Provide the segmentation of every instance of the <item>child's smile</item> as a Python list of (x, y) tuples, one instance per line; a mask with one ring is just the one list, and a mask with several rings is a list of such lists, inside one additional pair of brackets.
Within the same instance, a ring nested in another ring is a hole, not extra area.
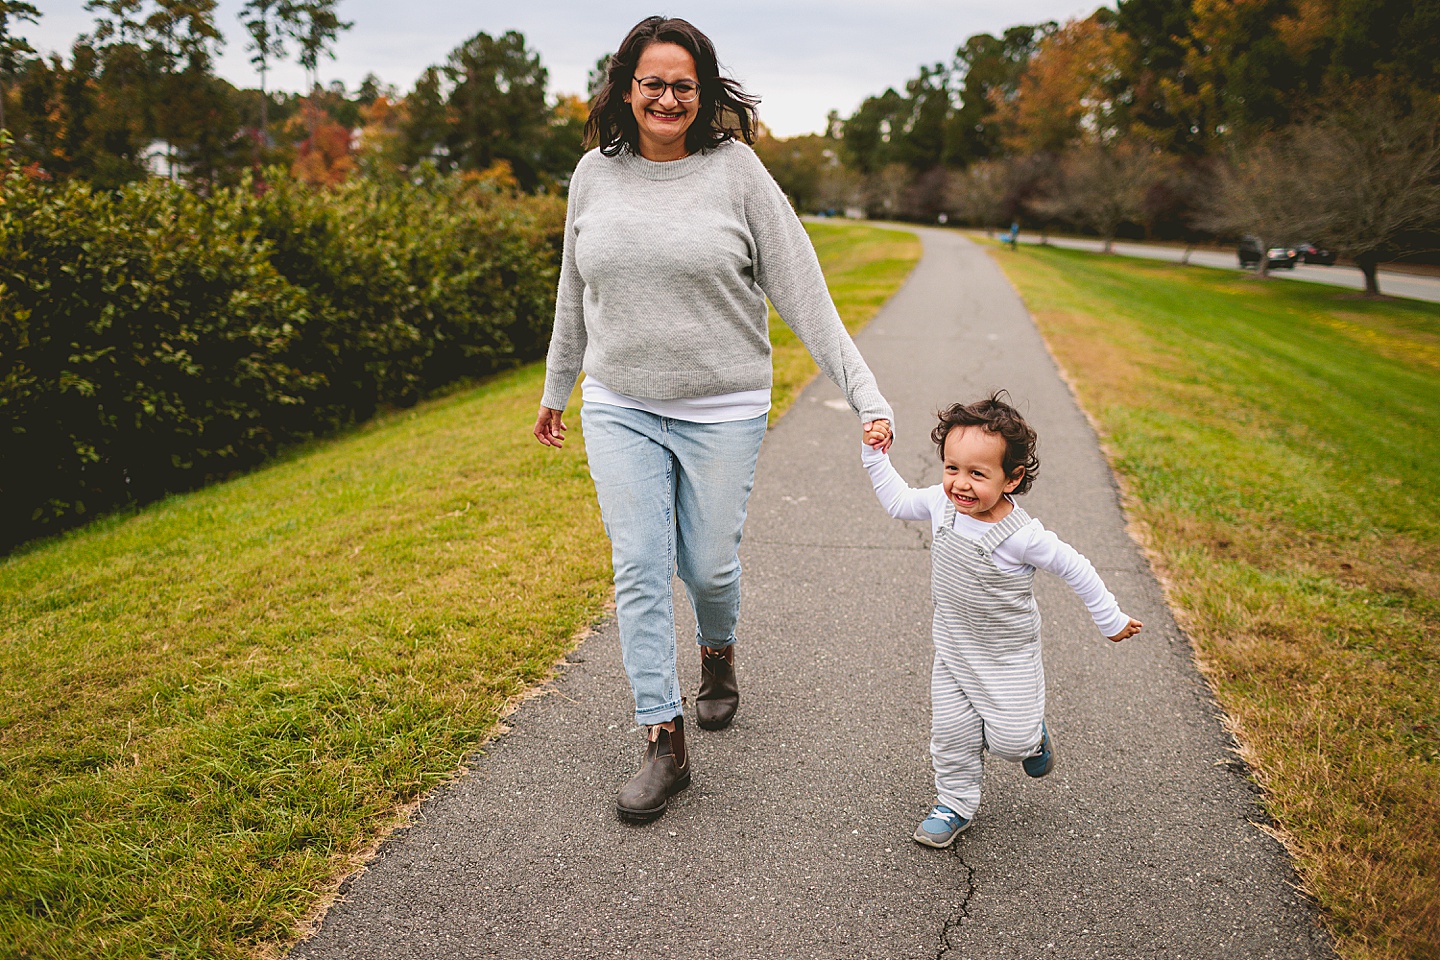
[(1003, 437), (977, 426), (964, 426), (951, 429), (945, 439), (943, 490), (958, 512), (984, 522), (998, 522), (1011, 512), (1013, 504), (1003, 496), (1017, 487), (1023, 478), (1023, 468), (1019, 468), (1015, 476), (1006, 478), (1002, 464), (1007, 444)]

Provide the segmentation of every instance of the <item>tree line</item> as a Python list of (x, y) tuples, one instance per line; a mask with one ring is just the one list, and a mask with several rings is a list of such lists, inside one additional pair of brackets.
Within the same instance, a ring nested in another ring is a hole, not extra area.
[[(1375, 291), (1377, 263), (1440, 249), (1440, 0), (1122, 0), (1071, 22), (1022, 25), (965, 39), (950, 61), (926, 65), (902, 86), (868, 98), (847, 118), (832, 111), (824, 133), (757, 144), (770, 169), (802, 211), (858, 209), (871, 216), (1082, 230), (1110, 239), (1121, 235), (1190, 240), (1260, 236), (1265, 244), (1312, 239), (1356, 261)], [(105, 189), (160, 173), (204, 190), (236, 184), (246, 172), (281, 165), (303, 182), (332, 186), (353, 177), (413, 176), (420, 167), (460, 173), (526, 192), (561, 191), (581, 153), (586, 102), (580, 96), (547, 97), (548, 73), (521, 33), (475, 34), (430, 68), (404, 94), (371, 75), (354, 91), (318, 82), (318, 67), (346, 28), (334, 0), (249, 0), (240, 15), (259, 88), (239, 89), (212, 72), (222, 39), (214, 0), (89, 0), (96, 27), (75, 40), (69, 56), (36, 57), (21, 34), (41, 14), (29, 3), (0, 0), (0, 123), (12, 137), (11, 153), (35, 178), (80, 179)], [(309, 90), (299, 95), (268, 90), (269, 70), (289, 56), (305, 68)]]
[[(216, 0), (89, 0), (95, 28), (75, 39), (68, 56), (39, 57), (22, 33), (42, 15), (32, 4), (0, 0), (0, 124), (11, 136), (10, 152), (34, 178), (58, 180), (79, 179), (107, 190), (160, 173), (204, 190), (237, 184), (246, 173), (280, 165), (305, 182), (330, 186), (357, 175), (380, 176), (411, 172), (424, 163), (442, 172), (471, 172), (531, 193), (563, 184), (580, 155), (586, 105), (579, 97), (547, 97), (548, 71), (517, 31), (493, 37), (482, 31), (457, 46), (443, 63), (430, 66), (405, 95), (371, 74), (352, 92), (341, 83), (319, 84), (319, 66), (351, 23), (341, 19), (337, 0), (248, 0), (239, 15), (259, 87), (239, 89), (213, 72), (224, 38), (216, 19)], [(292, 56), (305, 69), (307, 92), (294, 94), (268, 89), (269, 72)]]
[(859, 209), (871, 216), (1002, 226), (1083, 229), (1109, 240), (1121, 235), (1190, 240), (1256, 235), (1267, 244), (1313, 239), (1356, 261), (1374, 293), (1378, 262), (1440, 249), (1440, 3), (1384, 0), (1124, 0), (1081, 19), (1011, 27), (999, 36), (978, 33), (961, 44), (950, 62), (923, 66), (904, 86), (867, 98), (849, 118), (832, 112), (824, 134), (761, 143), (762, 157), (799, 206), (812, 211)]

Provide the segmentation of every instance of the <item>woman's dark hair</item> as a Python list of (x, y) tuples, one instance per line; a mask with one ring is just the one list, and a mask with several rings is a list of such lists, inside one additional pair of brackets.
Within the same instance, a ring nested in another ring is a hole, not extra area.
[(623, 150), (638, 154), (638, 127), (630, 104), (623, 99), (630, 88), (641, 55), (651, 43), (674, 43), (686, 49), (695, 61), (700, 88), (697, 115), (686, 134), (685, 150), (692, 154), (740, 136), (746, 144), (753, 143), (758, 121), (755, 107), (760, 99), (745, 92), (738, 82), (721, 76), (713, 44), (706, 35), (684, 19), (653, 16), (641, 21), (629, 32), (617, 52), (609, 58), (604, 83), (593, 97), (584, 132), (586, 146), (598, 145), (605, 156), (614, 156)]
[(968, 404), (955, 404), (937, 413), (939, 422), (930, 434), (943, 460), (946, 437), (952, 429), (958, 427), (977, 426), (988, 432), (1002, 437), (1006, 445), (1001, 466), (1007, 479), (1013, 479), (1018, 471), (1024, 469), (1023, 478), (1012, 494), (1019, 495), (1027, 492), (1038, 474), (1040, 464), (1036, 451), (1038, 436), (1019, 412), (1007, 401), (1008, 391), (1000, 390), (991, 394), (988, 398)]

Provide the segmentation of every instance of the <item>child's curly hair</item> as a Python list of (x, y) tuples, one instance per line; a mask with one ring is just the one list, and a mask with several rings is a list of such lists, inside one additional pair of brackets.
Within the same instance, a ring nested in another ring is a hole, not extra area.
[(1001, 466), (1007, 478), (1014, 478), (1017, 472), (1023, 469), (1023, 478), (1012, 494), (1019, 495), (1027, 492), (1038, 474), (1040, 464), (1036, 451), (1038, 436), (1020, 414), (1008, 401), (1008, 391), (998, 390), (985, 399), (968, 404), (955, 404), (937, 413), (939, 422), (932, 431), (931, 436), (943, 460), (946, 437), (954, 427), (977, 426), (1004, 439), (1006, 444)]

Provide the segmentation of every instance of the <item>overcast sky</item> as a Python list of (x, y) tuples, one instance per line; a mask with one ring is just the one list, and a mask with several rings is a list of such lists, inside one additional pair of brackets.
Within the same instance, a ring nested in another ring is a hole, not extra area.
[[(339, 14), (355, 26), (339, 38), (335, 59), (321, 63), (321, 81), (343, 80), (352, 91), (370, 71), (405, 93), (425, 67), (443, 62), (453, 47), (482, 30), (496, 37), (509, 29), (521, 32), (549, 72), (551, 93), (584, 93), (587, 74), (601, 55), (614, 50), (630, 27), (647, 15), (658, 13), (687, 18), (714, 40), (723, 67), (762, 99), (761, 118), (780, 137), (820, 131), (830, 109), (847, 116), (867, 97), (904, 84), (924, 64), (950, 60), (957, 45), (975, 33), (998, 33), (1010, 26), (1089, 15), (1099, 0), (1009, 0), (796, 0), (781, 2), (691, 0), (688, 4), (585, 0), (506, 0), (341, 0)], [(38, 25), (18, 24), (14, 28), (41, 52), (68, 52), (76, 35), (93, 30), (94, 19), (81, 0), (37, 0), (43, 15)], [(220, 0), (217, 19), (228, 40), (217, 64), (218, 73), (238, 86), (259, 86), (245, 48), (246, 35), (236, 16), (245, 0)], [(299, 67), (287, 64), (270, 72), (272, 88), (298, 90), (303, 80)]]

